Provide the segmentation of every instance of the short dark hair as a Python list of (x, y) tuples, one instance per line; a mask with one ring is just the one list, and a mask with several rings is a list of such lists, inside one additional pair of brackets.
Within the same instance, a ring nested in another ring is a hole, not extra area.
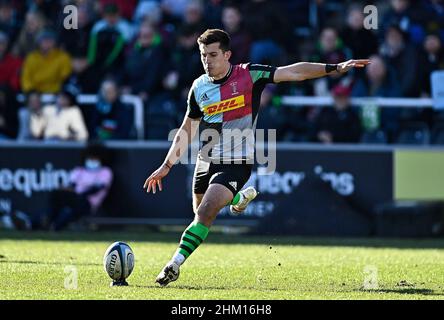
[(197, 41), (199, 45), (200, 44), (208, 45), (210, 44), (219, 42), (220, 44), (220, 49), (224, 52), (231, 50), (230, 49), (231, 43), (231, 39), (229, 35), (226, 31), (219, 29), (207, 29), (204, 33), (200, 35)]

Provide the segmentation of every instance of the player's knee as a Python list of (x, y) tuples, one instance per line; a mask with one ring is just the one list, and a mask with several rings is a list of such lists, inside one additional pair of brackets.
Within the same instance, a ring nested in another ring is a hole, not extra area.
[(206, 201), (206, 202), (199, 204), (201, 205), (197, 208), (196, 213), (202, 220), (210, 222), (214, 220), (217, 214), (217, 210), (216, 210), (214, 205), (209, 201)]

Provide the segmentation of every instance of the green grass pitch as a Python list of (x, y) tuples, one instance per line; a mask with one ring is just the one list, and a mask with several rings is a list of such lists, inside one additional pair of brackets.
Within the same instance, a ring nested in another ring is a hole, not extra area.
[[(304, 238), (296, 237), (248, 237), (211, 233), (207, 240), (188, 260), (182, 268), (179, 280), (164, 288), (157, 287), (154, 282), (156, 276), (175, 250), (181, 233), (87, 233), (65, 233), (57, 234), (4, 232), (0, 233), (0, 299), (210, 299), (440, 299), (444, 299), (444, 239), (413, 240)], [(109, 244), (118, 240), (129, 243), (135, 254), (135, 270), (128, 280), (130, 287), (109, 287), (110, 280), (103, 269), (102, 260), (104, 252)], [(72, 285), (73, 273), (64, 273), (72, 269), (66, 266), (75, 266), (77, 273), (77, 289), (65, 289), (65, 282)]]

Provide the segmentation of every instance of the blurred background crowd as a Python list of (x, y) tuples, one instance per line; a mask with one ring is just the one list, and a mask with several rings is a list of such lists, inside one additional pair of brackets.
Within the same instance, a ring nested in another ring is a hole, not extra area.
[[(268, 86), (262, 97), (258, 128), (276, 128), (279, 141), (335, 143), (444, 143), (444, 113), (430, 108), (368, 108), (351, 106), (350, 97), (431, 97), (430, 74), (444, 68), (444, 0), (347, 1), (331, 0), (253, 0), (239, 1), (217, 0), (73, 0), (0, 0), (0, 139), (15, 140), (119, 140), (136, 139), (133, 106), (122, 101), (122, 94), (138, 95), (144, 103), (145, 139), (166, 139), (168, 131), (178, 126), (186, 110), (186, 97), (193, 80), (203, 73), (196, 39), (206, 28), (223, 28), (232, 35), (232, 63), (251, 62), (278, 66), (302, 61), (337, 63), (353, 58), (370, 58), (373, 63), (364, 70), (356, 71), (341, 77), (333, 76), (315, 80)], [(325, 108), (309, 105), (297, 108), (281, 104), (281, 96), (334, 96), (334, 105)], [(369, 3), (378, 8), (378, 28), (374, 30), (364, 28), (364, 7)], [(63, 10), (69, 4), (78, 8), (78, 29), (64, 29), (64, 20), (69, 13)], [(98, 101), (92, 104), (78, 104), (79, 94), (98, 94)], [(53, 94), (56, 98), (48, 104), (41, 100), (43, 94)]]

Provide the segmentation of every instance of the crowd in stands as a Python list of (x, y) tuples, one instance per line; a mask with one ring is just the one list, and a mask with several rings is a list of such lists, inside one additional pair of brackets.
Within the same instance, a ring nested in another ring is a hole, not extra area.
[[(232, 42), (232, 63), (251, 62), (278, 66), (302, 61), (337, 63), (353, 58), (370, 58), (372, 62), (367, 68), (341, 76), (336, 75), (308, 81), (267, 86), (262, 98), (258, 127), (276, 128), (279, 141), (335, 143), (400, 143), (405, 142), (444, 143), (444, 113), (430, 108), (400, 108), (358, 107), (350, 105), (350, 97), (431, 97), (431, 72), (444, 68), (444, 0), (345, 1), (333, 0), (248, 0), (244, 1), (212, 0), (0, 0), (0, 139), (37, 140), (116, 140), (136, 139), (133, 107), (120, 99), (125, 94), (137, 95), (143, 101), (145, 118), (145, 139), (166, 139), (168, 131), (178, 126), (185, 113), (187, 95), (193, 80), (203, 73), (196, 39), (206, 28), (222, 28), (230, 33)], [(282, 105), (279, 98), (284, 95), (332, 96), (335, 104), (329, 107), (307, 106), (300, 108)], [(378, 8), (378, 29), (366, 29), (364, 7), (372, 3)], [(65, 23), (69, 13), (63, 11), (68, 4), (77, 7), (77, 29), (67, 29)], [(97, 104), (90, 105), (77, 103), (79, 94), (98, 94)], [(41, 97), (49, 93), (56, 97), (50, 104), (43, 103)], [(413, 139), (402, 140), (410, 128), (414, 132)]]

